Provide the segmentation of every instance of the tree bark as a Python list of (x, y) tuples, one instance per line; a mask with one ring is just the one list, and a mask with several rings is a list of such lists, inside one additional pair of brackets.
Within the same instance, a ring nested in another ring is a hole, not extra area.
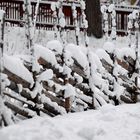
[(88, 28), (87, 33), (88, 31), (88, 36), (92, 36), (93, 35), (98, 38), (101, 38), (103, 33), (102, 30), (102, 20), (100, 8), (100, 0), (86, 0), (86, 14), (88, 22), (88, 26), (89, 24)]

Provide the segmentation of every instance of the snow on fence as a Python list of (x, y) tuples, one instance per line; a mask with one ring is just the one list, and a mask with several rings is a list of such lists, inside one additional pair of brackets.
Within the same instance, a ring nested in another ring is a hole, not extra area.
[[(23, 0), (1, 0), (0, 3), (0, 9), (4, 9), (2, 10), (6, 11), (6, 22), (8, 22), (13, 26), (18, 26), (22, 27), (24, 23), (23, 19), (24, 15), (23, 4), (24, 4)], [(47, 1), (42, 1), (40, 2), (38, 14), (37, 19), (37, 23), (36, 25), (38, 29), (43, 28), (41, 29), (53, 30), (53, 11), (51, 9), (51, 3), (56, 0), (49, 0)], [(66, 29), (74, 29), (72, 13), (71, 7), (71, 3), (70, 2), (68, 3), (64, 3), (63, 7), (63, 11), (65, 16), (66, 24)], [(79, 25), (81, 22), (81, 18), (80, 3), (79, 5), (76, 1), (75, 3), (77, 12), (77, 17)], [(31, 0), (32, 12), (32, 18), (34, 18), (35, 13), (35, 9), (37, 1), (33, 0)]]
[[(33, 117), (37, 114), (38, 115), (43, 112), (51, 116), (54, 116), (60, 114), (64, 114), (68, 111), (73, 112), (79, 111), (83, 111), (90, 108), (91, 109), (95, 108), (96, 109), (105, 104), (110, 103), (117, 105), (123, 103), (135, 103), (139, 101), (140, 93), (134, 79), (137, 76), (135, 70), (135, 66), (136, 56), (134, 48), (123, 48), (119, 49), (114, 47), (113, 43), (109, 42), (106, 42), (103, 47), (99, 49), (94, 52), (89, 51), (88, 56), (82, 51), (80, 47), (72, 44), (65, 45), (65, 59), (63, 64), (63, 52), (62, 53), (63, 48), (62, 44), (58, 41), (51, 41), (47, 43), (46, 47), (38, 45), (34, 46), (37, 62), (39, 67), (41, 68), (39, 73), (33, 76), (30, 68), (26, 62), (29, 61), (27, 55), (25, 58), (21, 56), (14, 55), (12, 56), (4, 55), (4, 69), (3, 73), (7, 76), (10, 81), (9, 85), (7, 85), (5, 90), (4, 95), (15, 100), (15, 102), (10, 102), (9, 100), (5, 100), (6, 106), (15, 112), (27, 118)], [(25, 106), (19, 106), (16, 101), (22, 102)], [(67, 77), (68, 83), (66, 83), (65, 76)], [(38, 83), (34, 86), (32, 86), (34, 82)], [(89, 61), (92, 64), (89, 67)], [(66, 100), (67, 97), (70, 100)], [(65, 67), (61, 65), (64, 64)], [(89, 77), (91, 81), (89, 82)]]

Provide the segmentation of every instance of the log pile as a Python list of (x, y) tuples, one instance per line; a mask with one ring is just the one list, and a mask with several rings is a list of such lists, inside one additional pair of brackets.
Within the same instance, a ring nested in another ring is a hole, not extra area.
[[(84, 110), (97, 108), (107, 103), (113, 103), (114, 105), (118, 105), (122, 103), (137, 103), (137, 97), (139, 93), (134, 80), (135, 70), (135, 60), (130, 56), (121, 58), (117, 58), (116, 54), (111, 54), (106, 51), (106, 55), (108, 55), (112, 61), (112, 65), (106, 59), (98, 57), (102, 66), (103, 71), (98, 70), (96, 74), (94, 75), (93, 79), (98, 81), (93, 83), (94, 91), (94, 95), (90, 93), (92, 93), (90, 89), (89, 78), (84, 70), (83, 66), (74, 58), (72, 58), (74, 63), (70, 66), (68, 66), (71, 71), (71, 76), (67, 81), (69, 85), (73, 87), (76, 93), (73, 97), (65, 98), (65, 83), (64, 79), (66, 75), (63, 71), (60, 70), (63, 61), (61, 55), (63, 54), (55, 55), (57, 62), (57, 67), (42, 57), (38, 57), (37, 63), (41, 66), (41, 70), (39, 73), (35, 73), (34, 78), (35, 83), (33, 87), (31, 87), (31, 84), (23, 78), (20, 77), (15, 73), (6, 68), (4, 69), (3, 73), (7, 75), (10, 81), (10, 85), (6, 87), (6, 88), (3, 94), (7, 98), (4, 103), (9, 108), (16, 114), (20, 115), (26, 118), (30, 118), (35, 116), (44, 113), (50, 116), (55, 116), (61, 114), (61, 115), (67, 113), (68, 111), (73, 112)], [(40, 82), (38, 83), (43, 86), (41, 92), (37, 91), (36, 93), (36, 86), (38, 84), (35, 80), (46, 70), (52, 70), (53, 76), (49, 80)], [(33, 75), (29, 66), (25, 62), (24, 64), (25, 68)], [(120, 70), (125, 71), (124, 73), (117, 71), (118, 66)], [(116, 84), (121, 90), (120, 91), (116, 90)], [(80, 77), (81, 79), (80, 83), (76, 77)], [(98, 74), (100, 78), (95, 79)], [(105, 83), (105, 87), (102, 83)], [(115, 93), (118, 91), (119, 93)]]

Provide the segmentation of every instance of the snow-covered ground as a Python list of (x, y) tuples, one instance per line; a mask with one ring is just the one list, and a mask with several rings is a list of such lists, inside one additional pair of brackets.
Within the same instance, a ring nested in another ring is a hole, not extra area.
[[(25, 48), (25, 34), (23, 28), (13, 27), (14, 28), (8, 27), (7, 27), (5, 31), (5, 35), (4, 42), (5, 45), (4, 52), (11, 55), (12, 54), (22, 54), (26, 51), (28, 51)], [(54, 32), (50, 31), (38, 30), (37, 29), (35, 39), (35, 43), (45, 46), (48, 42), (54, 39)], [(98, 39), (94, 37), (90, 37), (89, 40), (89, 47), (94, 51), (95, 49), (102, 48), (105, 42), (106, 42), (105, 37)], [(120, 48), (124, 47), (128, 47), (129, 43), (129, 37), (125, 36), (124, 37), (120, 36), (117, 36), (116, 41), (114, 41), (115, 47)], [(71, 43), (72, 43), (76, 44), (74, 36), (74, 31), (73, 33), (72, 31), (65, 34), (65, 38), (68, 44)], [(80, 46), (84, 46), (85, 44), (84, 40), (85, 40), (84, 36), (82, 32), (80, 32)], [(136, 43), (135, 42), (135, 36), (132, 36), (132, 44)], [(61, 40), (58, 36), (58, 41), (59, 39), (61, 43)], [(111, 39), (107, 40), (110, 41), (110, 40)], [(140, 34), (139, 35), (140, 37)], [(140, 42), (139, 43), (140, 45)]]
[(127, 104), (115, 107), (111, 105), (106, 105), (101, 108), (100, 109), (95, 111), (93, 110), (85, 112), (79, 113), (69, 114), (62, 116), (58, 116), (54, 118), (44, 117), (35, 117), (35, 118), (20, 122), (19, 124), (13, 125), (6, 128), (1, 129), (0, 132), (0, 139), (3, 140), (73, 140), (127, 140), (140, 140), (140, 104), (136, 104), (126, 105)]
[[(77, 140), (136, 140), (140, 140), (140, 102), (139, 104), (129, 105), (122, 105), (115, 107), (111, 105), (105, 105), (100, 109), (95, 111), (93, 110), (80, 113), (70, 114), (59, 116), (52, 118), (46, 116), (44, 117), (36, 117), (29, 120), (23, 121), (19, 123), (0, 130), (0, 140), (72, 140), (70, 139)], [(8, 55), (4, 55), (7, 59), (4, 60), (11, 60), (9, 54), (17, 56), (20, 54), (24, 54), (25, 48), (24, 49), (25, 43), (25, 37), (21, 28), (10, 29), (10, 28), (6, 30), (5, 37), (5, 45), (4, 52)], [(38, 31), (36, 36), (35, 43), (37, 43), (36, 49), (38, 55), (44, 57), (44, 51), (46, 59), (52, 63), (52, 65), (56, 65), (55, 54), (51, 53), (51, 48), (53, 48), (53, 44), (57, 43), (57, 48), (61, 48), (60, 53), (62, 52), (62, 48), (61, 43), (54, 41), (52, 45), (47, 42), (53, 39), (54, 35), (52, 32)], [(82, 35), (81, 38), (80, 46), (71, 45), (65, 49), (69, 49), (69, 52), (74, 52), (69, 56), (73, 55), (74, 57), (80, 64), (85, 66), (86, 69), (86, 63), (82, 60), (86, 59), (79, 59), (85, 57), (83, 52), (87, 52), (84, 46), (84, 39)], [(100, 48), (104, 48), (104, 44), (106, 41), (104, 38), (100, 39), (96, 39), (92, 36), (89, 40), (89, 45), (91, 50), (95, 53), (100, 57), (106, 58), (107, 62), (111, 62), (105, 56), (103, 52)], [(117, 39), (114, 43), (113, 47), (107, 46), (106, 45), (106, 49), (110, 48), (110, 51), (115, 48), (124, 48), (122, 53), (116, 51), (117, 56), (121, 56), (121, 54), (133, 54), (130, 47), (126, 52), (125, 48), (128, 47), (128, 37), (117, 37)], [(66, 36), (67, 43), (74, 42), (76, 40), (72, 38), (73, 33)], [(32, 84), (32, 78), (31, 80), (26, 80)], [(14, 68), (16, 63), (11, 63)], [(47, 56), (45, 51), (47, 51), (49, 55)], [(14, 62), (19, 59), (14, 58)], [(134, 44), (135, 42), (134, 38), (132, 44)], [(37, 48), (40, 46), (40, 52)], [(42, 47), (39, 45), (43, 45), (45, 47)], [(97, 58), (97, 56), (92, 59)], [(101, 83), (97, 81), (96, 83)], [(4, 66), (8, 67), (9, 65)], [(99, 62), (97, 66), (101, 64), (99, 64)]]

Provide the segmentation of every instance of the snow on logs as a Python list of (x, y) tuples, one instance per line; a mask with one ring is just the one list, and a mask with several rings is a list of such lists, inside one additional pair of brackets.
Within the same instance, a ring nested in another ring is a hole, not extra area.
[(113, 70), (113, 76), (119, 80), (121, 85), (125, 88), (126, 91), (124, 91), (123, 95), (120, 95), (120, 100), (126, 103), (133, 103), (137, 101), (133, 99), (133, 95), (134, 93), (136, 97), (137, 96), (136, 94), (137, 88), (135, 84), (135, 64), (136, 56), (135, 49), (133, 48), (121, 48), (121, 49), (113, 47), (112, 43), (110, 42), (106, 42), (108, 43), (105, 43), (104, 47), (103, 47), (105, 51), (109, 54), (110, 58), (112, 59), (114, 63)]
[[(72, 110), (72, 111), (76, 111), (78, 105), (82, 105), (84, 109), (87, 108), (92, 108), (93, 98), (90, 92), (89, 86), (92, 86), (94, 89), (94, 101), (95, 109), (107, 103), (112, 103), (117, 105), (122, 102), (131, 103), (135, 102), (133, 98), (131, 93), (135, 93), (137, 88), (136, 88), (133, 77), (134, 75), (135, 60), (136, 58), (134, 50), (131, 48), (114, 49), (111, 43), (106, 43), (102, 49), (98, 49), (95, 53), (93, 52), (89, 52), (89, 56), (91, 64), (92, 76), (92, 85), (89, 85), (88, 81), (89, 75), (89, 65), (86, 54), (80, 47), (72, 44), (68, 44), (65, 48), (64, 55), (65, 55), (64, 59), (62, 56), (62, 52), (63, 48), (59, 41), (49, 41), (45, 47), (38, 45), (34, 46), (35, 53), (35, 57), (37, 64), (34, 63), (34, 68), (38, 67), (40, 71), (36, 77), (39, 82), (43, 81), (42, 85), (45, 90), (41, 89), (41, 94), (37, 95), (38, 89), (35, 95), (30, 89), (30, 87), (34, 84), (34, 80), (32, 74), (26, 65), (25, 67), (22, 60), (15, 56), (10, 56), (4, 55), (4, 73), (8, 75), (9, 81), (10, 79), (12, 84), (8, 87), (14, 90), (17, 88), (11, 85), (22, 84), (23, 88), (20, 94), (22, 98), (10, 94), (5, 92), (5, 95), (10, 97), (21, 102), (30, 106), (31, 102), (35, 104), (30, 110), (39, 110), (52, 116), (66, 113), (65, 106), (65, 98), (64, 91), (65, 87), (64, 80), (65, 74), (69, 79), (69, 84), (74, 94), (76, 104)], [(20, 114), (23, 109), (23, 116), (30, 117), (27, 111), (22, 108), (18, 108)], [(12, 104), (6, 102), (6, 105), (13, 110), (17, 107)], [(67, 67), (64, 69), (62, 63), (65, 63)], [(26, 98), (30, 102), (25, 101)], [(43, 105), (42, 108), (38, 106)]]
[(11, 81), (15, 81), (18, 84), (23, 84), (21, 85), (26, 88), (33, 87), (31, 86), (35, 83), (34, 82), (32, 75), (26, 67), (24, 66), (22, 61), (18, 58), (13, 56), (9, 56), (5, 54), (4, 54), (3, 58), (4, 62), (4, 73), (8, 75), (8, 77)]

